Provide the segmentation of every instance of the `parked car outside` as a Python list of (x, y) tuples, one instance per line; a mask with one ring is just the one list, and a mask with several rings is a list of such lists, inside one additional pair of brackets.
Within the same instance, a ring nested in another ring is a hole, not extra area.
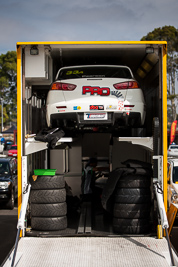
[(63, 67), (58, 71), (55, 82), (52, 84), (47, 97), (47, 111), (46, 116), (48, 127), (56, 127), (61, 126), (64, 128), (74, 128), (83, 129), (86, 127), (108, 125), (123, 126), (127, 125), (134, 126), (141, 126), (144, 124), (146, 112), (144, 96), (142, 90), (134, 77), (130, 68), (126, 66), (106, 65), (94, 65), (84, 66)]
[(14, 141), (9, 139), (8, 138), (5, 142), (5, 147), (4, 148), (5, 150), (9, 150), (13, 144)]
[(168, 160), (168, 193), (168, 207), (170, 207), (170, 204), (173, 203), (175, 204), (178, 209), (178, 159), (174, 158)]
[(178, 145), (174, 144), (172, 144), (168, 147), (168, 151), (167, 154), (168, 152), (168, 157), (178, 157)]
[(16, 157), (17, 159), (17, 145), (12, 145), (9, 151), (8, 152), (8, 156), (11, 157)]
[(15, 158), (1, 157), (0, 158), (0, 203), (6, 203), (7, 207), (11, 209), (13, 209), (15, 200), (17, 197), (17, 161)]

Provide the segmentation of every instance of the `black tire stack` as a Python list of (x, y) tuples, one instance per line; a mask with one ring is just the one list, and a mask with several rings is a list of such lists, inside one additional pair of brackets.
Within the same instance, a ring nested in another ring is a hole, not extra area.
[(117, 185), (115, 192), (115, 200), (113, 214), (114, 215), (113, 222), (113, 231), (122, 234), (143, 234), (148, 233), (150, 228), (149, 223), (150, 212), (151, 202), (150, 183), (151, 183), (150, 177), (144, 175), (132, 174), (128, 174), (130, 175), (125, 175), (120, 178)]
[(47, 176), (43, 176), (37, 176), (37, 178), (35, 181), (31, 176), (31, 191), (30, 195), (31, 211), (31, 226), (33, 230), (48, 231), (55, 231), (62, 230), (66, 229), (67, 225), (67, 221), (66, 212), (67, 214), (66, 196), (65, 183), (63, 175)]

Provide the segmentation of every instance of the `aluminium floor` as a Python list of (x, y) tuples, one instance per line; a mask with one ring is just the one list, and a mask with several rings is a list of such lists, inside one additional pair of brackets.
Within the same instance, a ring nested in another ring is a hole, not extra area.
[[(59, 266), (66, 267), (121, 267), (148, 267), (160, 267), (165, 267), (170, 266), (169, 261), (170, 261), (169, 256), (167, 242), (165, 238), (161, 239), (157, 239), (156, 237), (136, 237), (126, 236), (124, 237), (60, 237), (56, 238), (24, 237), (20, 239), (17, 252), (15, 264), (14, 266), (21, 267), (41, 267), (55, 267)], [(11, 266), (12, 254), (11, 255), (4, 265), (4, 267), (8, 267)]]

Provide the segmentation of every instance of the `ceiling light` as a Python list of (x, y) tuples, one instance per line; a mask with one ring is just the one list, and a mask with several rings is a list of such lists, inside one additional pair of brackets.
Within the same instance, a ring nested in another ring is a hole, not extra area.
[(154, 53), (154, 48), (152, 47), (146, 47), (146, 53), (149, 54)]
[(38, 47), (36, 46), (32, 46), (30, 50), (30, 55), (38, 55), (39, 53)]

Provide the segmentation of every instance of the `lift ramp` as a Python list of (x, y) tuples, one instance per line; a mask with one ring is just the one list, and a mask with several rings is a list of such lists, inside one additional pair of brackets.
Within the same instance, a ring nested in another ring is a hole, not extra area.
[[(165, 238), (161, 239), (157, 239), (156, 237), (144, 237), (126, 236), (124, 237), (57, 237), (59, 238), (22, 237), (19, 241), (16, 258), (14, 266), (19, 267), (30, 267), (34, 266), (51, 267), (56, 267), (60, 266), (65, 267), (81, 267), (85, 266), (90, 267), (117, 267), (115, 266), (124, 267), (140, 267), (155, 267), (159, 266), (164, 267), (171, 266), (171, 262), (169, 254), (167, 242)], [(2, 267), (10, 267), (12, 262), (13, 250), (12, 253)], [(174, 252), (175, 266), (178, 266), (176, 254)]]

